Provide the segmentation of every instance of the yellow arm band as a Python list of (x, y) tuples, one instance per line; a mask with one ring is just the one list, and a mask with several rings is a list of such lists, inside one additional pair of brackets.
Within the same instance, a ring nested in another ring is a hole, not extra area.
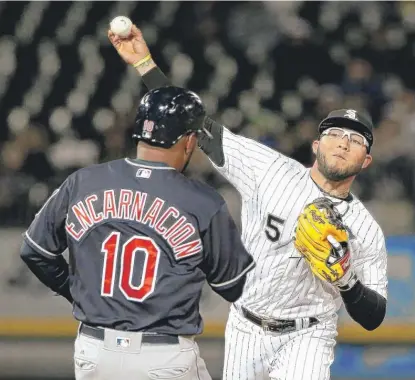
[(146, 57), (137, 62), (132, 65), (136, 68), (139, 66), (140, 66), (151, 59), (152, 59), (151, 53), (150, 55), (149, 53)]

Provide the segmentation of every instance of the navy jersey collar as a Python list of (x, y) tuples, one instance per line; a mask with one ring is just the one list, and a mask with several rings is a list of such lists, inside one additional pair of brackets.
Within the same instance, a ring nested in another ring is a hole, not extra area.
[(138, 166), (147, 168), (156, 169), (175, 170), (175, 169), (167, 165), (166, 163), (162, 162), (151, 161), (139, 159), (125, 158), (125, 161), (129, 164), (134, 166)]

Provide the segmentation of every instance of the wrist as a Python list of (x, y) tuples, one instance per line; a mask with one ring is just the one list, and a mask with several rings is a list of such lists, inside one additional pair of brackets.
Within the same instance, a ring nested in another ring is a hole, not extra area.
[(339, 289), (342, 292), (350, 290), (353, 286), (357, 283), (358, 279), (355, 273), (351, 268), (340, 280), (338, 280), (335, 284)]
[(132, 66), (136, 69), (140, 76), (143, 76), (148, 72), (157, 66), (152, 58), (151, 54), (148, 54), (147, 56), (133, 64)]

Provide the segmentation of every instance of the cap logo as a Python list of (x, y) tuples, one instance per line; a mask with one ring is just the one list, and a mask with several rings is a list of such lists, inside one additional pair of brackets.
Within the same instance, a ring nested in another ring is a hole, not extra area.
[(357, 111), (350, 109), (348, 111), (347, 109), (344, 115), (344, 117), (347, 117), (354, 120), (358, 120), (357, 117), (356, 113)]
[(154, 122), (150, 120), (145, 120), (143, 126), (143, 134), (142, 134), (144, 138), (151, 138), (153, 129), (154, 129)]

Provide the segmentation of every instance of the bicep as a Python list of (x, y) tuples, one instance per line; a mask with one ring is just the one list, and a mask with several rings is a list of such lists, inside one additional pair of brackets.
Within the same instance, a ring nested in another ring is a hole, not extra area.
[(239, 232), (227, 209), (226, 205), (223, 205), (221, 209), (213, 218), (208, 229), (203, 236), (203, 241), (205, 252), (205, 271), (207, 279), (212, 289), (219, 293), (222, 290), (229, 289), (237, 285), (254, 266), (253, 258), (245, 249), (242, 243)]
[(223, 127), (223, 134), (222, 145), (224, 161), (222, 166), (218, 166), (211, 160), (215, 168), (236, 188), (243, 198), (248, 199), (254, 194), (258, 178), (262, 175), (274, 160), (278, 157), (279, 153), (251, 139), (234, 134), (227, 129)]
[(61, 254), (67, 247), (67, 242), (65, 230), (65, 225), (69, 201), (69, 189), (66, 181), (62, 186), (53, 193), (39, 211), (24, 235), (24, 241), (40, 254), (46, 257), (52, 257)]

